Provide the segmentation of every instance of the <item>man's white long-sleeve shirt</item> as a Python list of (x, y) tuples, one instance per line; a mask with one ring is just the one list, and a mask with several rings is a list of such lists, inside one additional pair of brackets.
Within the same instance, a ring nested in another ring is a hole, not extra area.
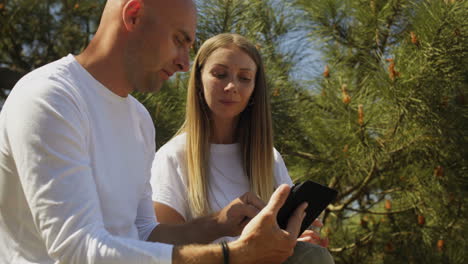
[(155, 149), (153, 123), (146, 109), (132, 96), (122, 98), (113, 93), (93, 78), (70, 54), (64, 58), (34, 71), (20, 80), (9, 96), (0, 114), (0, 263), (80, 263), (171, 263), (172, 245), (144, 242), (157, 224), (154, 215), (151, 198), (150, 171)]

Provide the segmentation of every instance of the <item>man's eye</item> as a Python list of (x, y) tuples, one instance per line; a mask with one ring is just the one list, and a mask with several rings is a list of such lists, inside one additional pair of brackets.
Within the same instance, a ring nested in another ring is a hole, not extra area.
[(181, 38), (177, 36), (176, 38), (175, 36), (176, 43), (177, 45), (182, 46), (183, 44), (183, 42)]

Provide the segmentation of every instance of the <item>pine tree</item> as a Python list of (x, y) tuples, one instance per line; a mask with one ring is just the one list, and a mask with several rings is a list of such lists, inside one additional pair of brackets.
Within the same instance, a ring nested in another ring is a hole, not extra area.
[(0, 98), (5, 98), (10, 90), (21, 76), (38, 67), (71, 53), (78, 54), (89, 42), (96, 29), (105, 0), (91, 1), (92, 0), (73, 1), (45, 0), (41, 1), (33, 0), (2, 0), (0, 6)]
[(305, 160), (310, 153), (309, 163), (301, 163), (305, 178), (325, 181), (340, 192), (338, 199), (325, 213), (325, 233), (331, 237), (331, 250), (337, 263), (466, 263), (468, 247), (465, 237), (468, 233), (466, 204), (468, 195), (468, 110), (465, 97), (468, 91), (467, 1), (341, 0), (298, 0), (294, 3), (301, 10), (313, 43), (320, 43), (326, 65), (312, 93), (314, 98), (307, 109), (309, 128), (307, 134), (313, 147), (314, 154), (302, 149)]
[[(467, 57), (467, 0), (290, 0), (201, 0), (196, 2), (199, 10), (197, 38), (192, 51), (193, 57), (202, 42), (218, 33), (233, 32), (246, 36), (257, 45), (263, 55), (271, 96), (276, 148), (281, 152), (295, 181), (309, 179), (332, 186), (340, 191), (337, 201), (325, 211), (323, 233), (331, 238), (331, 249), (337, 263), (465, 263), (468, 246), (464, 238), (468, 231), (467, 195), (468, 185), (468, 114), (466, 99), (468, 90)], [(0, 90), (7, 91), (22, 74), (69, 53), (78, 54), (86, 45), (94, 33), (105, 1), (5, 0), (0, 2)], [(170, 80), (157, 95), (134, 94), (151, 112), (156, 127), (158, 147), (170, 139), (184, 120), (187, 74), (183, 73)], [(322, 76), (307, 83), (309, 89), (291, 77), (303, 50), (319, 43), (325, 64)], [(303, 46), (300, 38), (292, 39), (291, 32), (301, 35), (305, 30), (312, 41)], [(296, 20), (298, 13), (302, 15), (303, 24)], [(279, 48), (288, 42), (289, 50)]]

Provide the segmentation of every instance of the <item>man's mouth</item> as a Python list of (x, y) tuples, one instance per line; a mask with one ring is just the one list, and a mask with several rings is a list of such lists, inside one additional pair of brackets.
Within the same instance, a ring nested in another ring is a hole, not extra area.
[(163, 69), (164, 70), (161, 70), (163, 74), (163, 78), (164, 80), (168, 80), (173, 74), (172, 72), (167, 71)]

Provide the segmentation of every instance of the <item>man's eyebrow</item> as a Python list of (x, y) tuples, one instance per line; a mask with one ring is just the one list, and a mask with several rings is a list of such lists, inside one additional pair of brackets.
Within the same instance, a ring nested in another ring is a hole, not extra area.
[(186, 43), (190, 44), (192, 43), (192, 39), (191, 38), (187, 32), (183, 30), (179, 30), (179, 31), (184, 37), (185, 42), (188, 42)]

